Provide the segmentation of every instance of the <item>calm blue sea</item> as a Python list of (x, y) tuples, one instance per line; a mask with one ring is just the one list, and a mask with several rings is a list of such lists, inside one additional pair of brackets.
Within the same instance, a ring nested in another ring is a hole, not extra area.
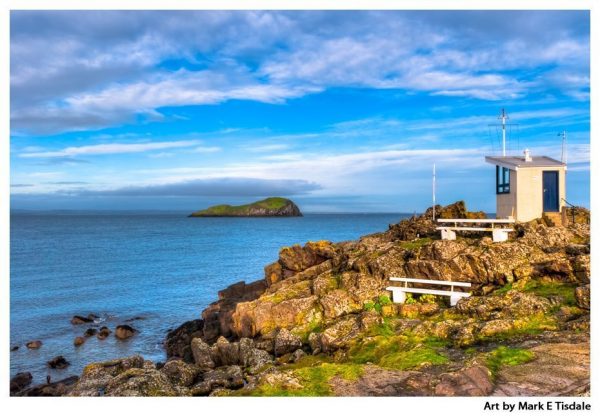
[[(297, 218), (188, 218), (183, 214), (126, 215), (45, 214), (11, 214), (10, 341), (21, 348), (11, 354), (11, 376), (20, 371), (30, 371), (34, 376), (34, 383), (42, 382), (49, 373), (53, 380), (80, 373), (86, 363), (140, 353), (148, 359), (159, 361), (165, 357), (162, 345), (166, 332), (185, 321), (198, 318), (205, 307), (217, 298), (217, 291), (239, 280), (253, 281), (263, 277), (263, 266), (276, 260), (280, 247), (312, 240), (326, 239), (336, 242), (355, 239), (362, 235), (386, 230), (388, 225), (408, 216), (401, 214), (315, 214)], [(92, 312), (100, 316), (97, 326), (106, 325), (111, 328), (132, 318), (143, 317), (130, 323), (141, 332), (126, 342), (116, 341), (113, 336), (103, 341), (91, 338), (80, 348), (73, 347), (73, 339), (82, 334), (88, 325), (73, 326), (69, 321), (74, 314), (86, 315)], [(46, 361), (57, 355), (64, 355), (72, 365), (64, 370), (48, 370)], [(40, 350), (28, 350), (23, 344), (37, 338), (44, 343)]]

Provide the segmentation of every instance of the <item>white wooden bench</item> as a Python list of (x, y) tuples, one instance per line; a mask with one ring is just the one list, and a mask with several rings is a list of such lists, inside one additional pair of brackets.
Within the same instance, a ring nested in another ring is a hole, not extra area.
[[(389, 280), (395, 282), (403, 282), (405, 286), (390, 286), (385, 289), (391, 291), (393, 295), (392, 299), (394, 303), (404, 303), (406, 299), (406, 293), (427, 294), (443, 296), (450, 296), (450, 305), (454, 306), (461, 298), (470, 296), (470, 292), (458, 292), (454, 291), (454, 287), (471, 287), (471, 283), (465, 282), (459, 282), (435, 280), (426, 279), (404, 278), (391, 277)], [(408, 287), (408, 283), (430, 284), (435, 285), (450, 286), (450, 290), (440, 290), (420, 288)]]
[[(506, 224), (515, 224), (515, 219), (438, 219), (438, 223), (448, 223), (454, 225), (442, 226), (435, 228), (441, 231), (441, 236), (443, 240), (456, 240), (456, 231), (471, 231), (492, 232), (492, 237), (494, 242), (502, 242), (508, 240), (508, 233), (515, 231), (511, 228), (502, 227)], [(458, 224), (489, 224), (489, 227), (460, 226)]]

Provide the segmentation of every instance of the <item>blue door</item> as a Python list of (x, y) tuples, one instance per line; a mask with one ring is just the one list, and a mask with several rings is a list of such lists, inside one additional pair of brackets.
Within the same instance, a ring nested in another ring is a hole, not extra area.
[(559, 199), (558, 186), (558, 171), (543, 171), (543, 212), (559, 212), (559, 204), (558, 197)]

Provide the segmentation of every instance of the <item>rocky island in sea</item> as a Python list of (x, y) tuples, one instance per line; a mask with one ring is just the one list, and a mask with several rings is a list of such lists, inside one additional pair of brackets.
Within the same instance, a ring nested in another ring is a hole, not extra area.
[[(81, 376), (29, 388), (30, 379), (25, 372), (12, 379), (13, 395), (122, 396), (529, 396), (567, 396), (590, 395), (590, 239), (589, 210), (574, 211), (567, 226), (558, 226), (544, 218), (517, 224), (509, 242), (495, 243), (486, 234), (465, 234), (456, 240), (440, 240), (430, 209), (423, 214), (390, 226), (386, 231), (341, 243), (319, 241), (282, 248), (276, 261), (266, 266), (264, 277), (251, 283), (239, 282), (220, 291), (217, 298), (198, 318), (170, 331), (165, 339), (166, 363), (150, 362), (139, 355), (86, 365)], [(392, 276), (471, 282), (472, 295), (449, 307), (448, 300), (430, 296), (412, 297), (403, 304), (393, 304), (386, 289)], [(481, 214), (469, 213), (461, 202), (435, 209), (441, 218), (481, 218)]]
[(263, 200), (257, 201), (246, 205), (234, 206), (224, 204), (210, 207), (204, 210), (197, 211), (191, 214), (190, 217), (298, 217), (303, 215), (294, 202), (288, 199), (279, 197), (271, 197)]

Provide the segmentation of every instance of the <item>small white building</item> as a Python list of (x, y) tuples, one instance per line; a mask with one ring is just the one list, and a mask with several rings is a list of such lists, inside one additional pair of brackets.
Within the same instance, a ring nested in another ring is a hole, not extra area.
[(525, 222), (542, 217), (543, 213), (556, 217), (565, 205), (566, 189), (565, 175), (566, 171), (566, 164), (546, 156), (530, 156), (529, 151), (525, 150), (523, 157), (515, 156), (486, 156), (485, 161), (496, 166), (496, 218), (510, 218), (520, 222)]

